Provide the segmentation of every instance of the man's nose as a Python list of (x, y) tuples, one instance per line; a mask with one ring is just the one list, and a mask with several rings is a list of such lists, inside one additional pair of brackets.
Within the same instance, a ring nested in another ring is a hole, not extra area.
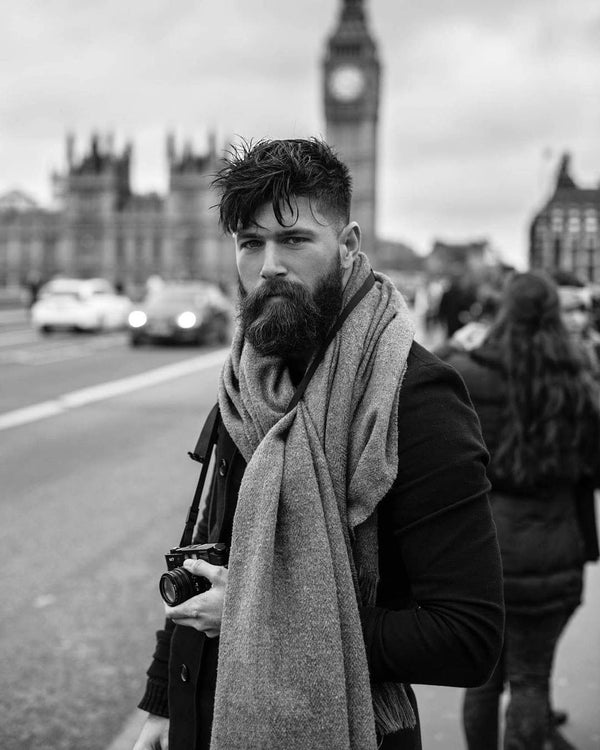
[(281, 276), (285, 276), (287, 273), (287, 269), (282, 261), (277, 244), (268, 242), (265, 246), (264, 252), (263, 263), (260, 274), (263, 279), (270, 279)]

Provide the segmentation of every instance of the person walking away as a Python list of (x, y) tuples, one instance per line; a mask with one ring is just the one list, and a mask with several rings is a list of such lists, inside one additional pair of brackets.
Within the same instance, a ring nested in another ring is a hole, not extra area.
[(495, 672), (484, 686), (466, 689), (463, 707), (463, 726), (469, 750), (491, 750), (498, 747), (500, 697), (506, 684), (510, 690), (503, 746), (506, 750), (547, 750), (571, 747), (552, 722), (549, 696), (552, 667), (557, 642), (570, 616), (581, 601), (586, 530), (581, 526), (577, 508), (577, 491), (582, 482), (598, 484), (598, 461), (600, 454), (600, 416), (596, 390), (562, 321), (556, 284), (540, 273), (515, 274), (508, 282), (496, 320), (483, 343), (473, 351), (453, 351), (446, 360), (462, 374), (481, 422), (483, 435), (491, 455), (489, 474), (492, 484), (491, 501), (503, 560), (506, 625), (503, 653)]

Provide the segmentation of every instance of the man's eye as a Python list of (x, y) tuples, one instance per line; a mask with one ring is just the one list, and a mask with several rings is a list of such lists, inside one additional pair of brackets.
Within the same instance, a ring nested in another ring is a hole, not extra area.
[(299, 236), (291, 236), (287, 238), (286, 239), (286, 243), (290, 245), (297, 245), (305, 243), (307, 241), (305, 237)]
[(240, 249), (252, 250), (262, 247), (262, 241), (255, 239), (251, 240), (245, 240), (240, 243)]

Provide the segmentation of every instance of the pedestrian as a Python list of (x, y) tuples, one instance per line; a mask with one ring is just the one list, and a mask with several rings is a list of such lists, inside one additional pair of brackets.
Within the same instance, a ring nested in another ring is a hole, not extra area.
[(202, 560), (186, 561), (187, 571), (212, 583), (210, 590), (166, 610), (167, 624), (160, 632), (141, 708), (150, 712), (134, 750), (170, 750), (307, 750), (421, 749), (419, 722), (412, 682), (461, 686), (482, 684), (492, 671), (501, 649), (503, 614), (500, 557), (488, 500), (487, 453), (465, 388), (457, 373), (413, 341), (413, 322), (402, 296), (385, 276), (374, 272), (361, 248), (360, 226), (350, 218), (351, 185), (348, 170), (326, 143), (316, 139), (263, 140), (234, 148), (216, 179), (222, 228), (233, 235), (239, 279), (239, 323), (219, 383), (215, 471), (195, 541), (225, 543), (230, 549), (228, 569)]
[(562, 320), (565, 327), (580, 350), (593, 376), (600, 382), (600, 333), (594, 328), (593, 319), (592, 292), (574, 273), (560, 270), (554, 273), (553, 280), (557, 283)]
[[(590, 289), (575, 273), (560, 268), (551, 275), (558, 288), (561, 319), (577, 350), (581, 354), (584, 364), (590, 376), (600, 385), (600, 334), (594, 326), (593, 313), (593, 297)], [(577, 508), (581, 526), (584, 531), (584, 561), (588, 563), (597, 562), (600, 556), (594, 482), (584, 476), (577, 489)], [(568, 721), (568, 712), (564, 710), (554, 710), (554, 716), (561, 723)]]
[(461, 372), (481, 421), (483, 435), (491, 455), (489, 474), (492, 484), (491, 501), (503, 560), (506, 625), (503, 656), (487, 684), (466, 690), (463, 707), (464, 729), (469, 750), (490, 750), (498, 747), (500, 697), (507, 685), (510, 689), (503, 747), (507, 750), (545, 750), (572, 747), (556, 728), (550, 705), (551, 672), (557, 642), (570, 616), (581, 601), (586, 534), (578, 513), (578, 491), (582, 482), (598, 484), (598, 461), (600, 453), (600, 415), (594, 386), (562, 322), (557, 288), (550, 278), (538, 273), (515, 274), (508, 282), (497, 318), (480, 347), (470, 351), (453, 351), (446, 360)]
[(446, 337), (450, 338), (458, 330), (472, 319), (472, 308), (478, 302), (473, 281), (463, 275), (453, 275), (449, 280), (448, 284), (441, 296), (437, 312), (437, 318), (444, 328)]
[(442, 359), (447, 359), (453, 350), (472, 350), (478, 347), (484, 340), (497, 314), (499, 301), (497, 296), (493, 294), (489, 294), (481, 297), (479, 317), (470, 321), (460, 328), (451, 336), (432, 349), (435, 354)]

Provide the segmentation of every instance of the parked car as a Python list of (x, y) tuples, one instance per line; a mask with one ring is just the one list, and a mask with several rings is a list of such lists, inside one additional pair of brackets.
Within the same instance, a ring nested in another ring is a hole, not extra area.
[(69, 278), (57, 278), (46, 283), (39, 291), (38, 298), (31, 308), (31, 322), (36, 329), (44, 333), (48, 333), (56, 329), (66, 329), (86, 331), (97, 331), (123, 329), (127, 327), (127, 319), (132, 306), (131, 300), (124, 295), (118, 294), (110, 282), (100, 278), (85, 279)]
[(146, 342), (205, 343), (211, 342), (224, 343), (229, 340), (232, 317), (232, 304), (215, 284), (201, 281), (188, 281), (186, 282), (166, 282), (147, 297), (142, 304), (131, 311), (128, 318), (131, 345), (136, 346)]

